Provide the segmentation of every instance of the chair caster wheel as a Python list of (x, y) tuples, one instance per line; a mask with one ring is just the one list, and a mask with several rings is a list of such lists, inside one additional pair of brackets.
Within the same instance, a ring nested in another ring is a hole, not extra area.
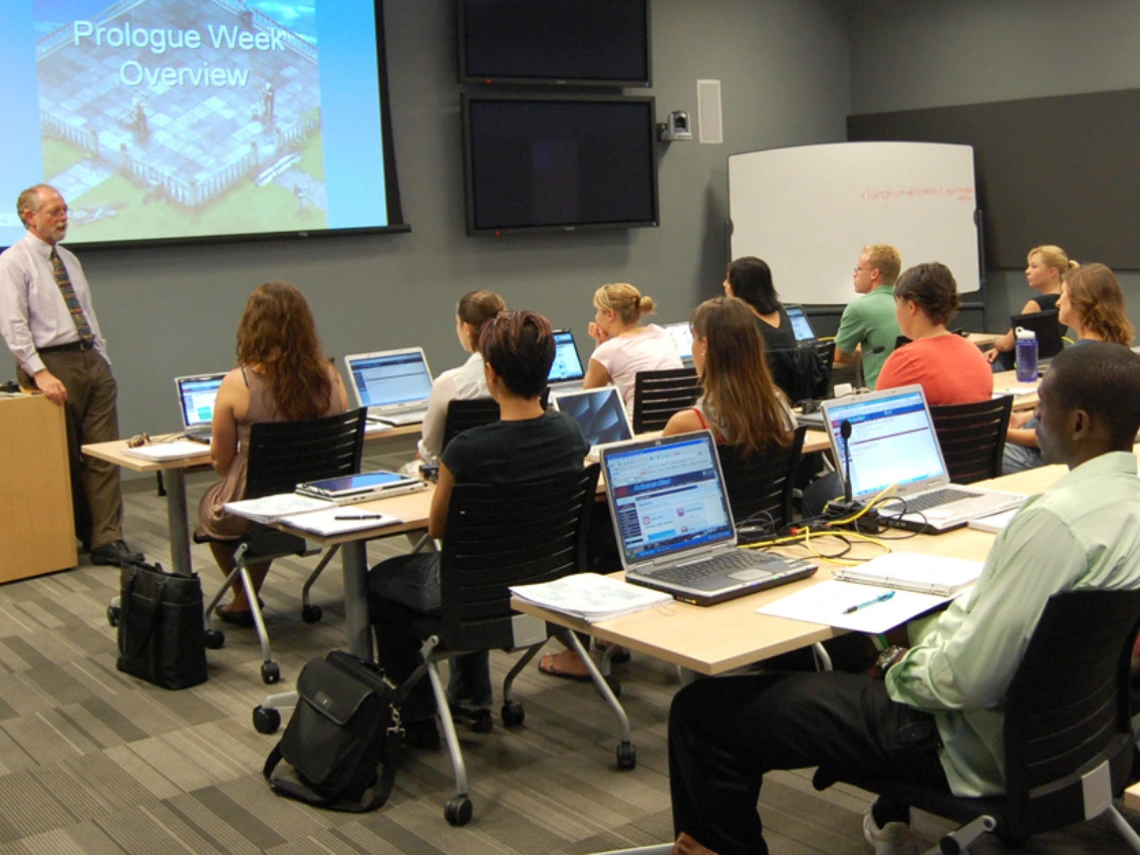
[(262, 664), (260, 671), (263, 682), (268, 685), (276, 683), (280, 681), (280, 669), (276, 662), (266, 662)]
[(252, 718), (255, 731), (262, 734), (273, 734), (279, 729), (281, 722), (281, 716), (279, 711), (274, 708), (267, 708), (259, 705), (253, 709)]
[(448, 801), (445, 806), (445, 817), (448, 823), (454, 826), (462, 826), (467, 824), (471, 820), (473, 812), (473, 803), (465, 796), (458, 796)]
[(622, 686), (620, 680), (612, 676), (606, 676), (605, 681), (616, 698), (620, 699), (622, 692)]
[(109, 625), (113, 628), (118, 627), (121, 619), (121, 607), (113, 605), (109, 605), (107, 609), (106, 614)]
[(515, 701), (509, 701), (502, 706), (501, 715), (503, 725), (507, 727), (512, 727), (520, 725), (525, 721), (525, 710), (521, 702)]
[(303, 621), (308, 624), (313, 624), (321, 621), (323, 613), (322, 609), (319, 605), (307, 604), (303, 606), (301, 614)]
[(214, 629), (207, 629), (204, 634), (204, 642), (207, 649), (216, 650), (224, 647), (225, 641), (225, 635), (222, 631)]
[(631, 742), (621, 742), (617, 748), (617, 764), (618, 770), (624, 771), (633, 770), (636, 766), (636, 753), (635, 748)]

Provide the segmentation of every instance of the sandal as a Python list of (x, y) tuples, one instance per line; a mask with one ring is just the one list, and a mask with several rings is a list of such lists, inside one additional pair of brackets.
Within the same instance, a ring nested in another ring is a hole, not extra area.
[[(609, 660), (612, 664), (623, 664), (628, 663), (631, 659), (631, 652), (626, 648), (614, 644), (615, 649)], [(604, 653), (611, 645), (611, 643), (598, 639), (594, 639), (594, 650)]]
[(558, 654), (551, 652), (547, 652), (543, 657), (539, 665), (540, 672), (547, 675), (577, 682), (592, 682), (592, 678), (589, 673), (583, 674), (577, 674), (566, 671), (558, 670), (554, 663)]

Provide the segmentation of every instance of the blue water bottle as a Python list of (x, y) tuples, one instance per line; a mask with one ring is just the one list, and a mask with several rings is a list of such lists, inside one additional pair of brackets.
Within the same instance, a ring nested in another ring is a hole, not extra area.
[(1016, 375), (1018, 382), (1032, 382), (1037, 379), (1038, 353), (1038, 343), (1034, 331), (1018, 327), (1015, 332), (1016, 338)]

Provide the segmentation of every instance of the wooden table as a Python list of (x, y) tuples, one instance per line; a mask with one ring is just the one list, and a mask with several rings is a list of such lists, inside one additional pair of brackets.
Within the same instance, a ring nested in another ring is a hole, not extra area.
[[(664, 607), (591, 624), (514, 599), (511, 604), (519, 611), (676, 664), (706, 675), (714, 675), (843, 634), (829, 626), (758, 615), (754, 611), (767, 603), (831, 578), (826, 564), (822, 564), (818, 573), (812, 578), (709, 607), (694, 606), (676, 602)], [(925, 535), (891, 543), (894, 549), (978, 560), (985, 559), (995, 537), (991, 534), (962, 528), (939, 536)], [(984, 482), (981, 486), (1031, 494), (1045, 489), (1064, 474), (1064, 466), (1050, 466)], [(803, 550), (787, 550), (789, 554), (802, 555)]]
[(966, 336), (968, 341), (981, 349), (986, 349), (992, 347), (996, 340), (1002, 336), (998, 334), (970, 332)]
[(1035, 391), (1014, 395), (1013, 411), (1021, 411), (1034, 409), (1037, 405), (1038, 399), (1036, 390), (1040, 383), (1040, 379), (1025, 383), (1017, 380), (1015, 371), (1011, 370), (994, 374), (994, 393), (1007, 392), (1014, 389), (1027, 389), (1031, 387)]
[[(128, 454), (125, 439), (108, 442), (82, 445), (84, 455), (111, 462), (128, 470), (142, 473), (162, 471), (167, 494), (167, 512), (172, 564), (174, 572), (186, 574), (191, 572), (190, 539), (187, 508), (185, 476), (188, 471), (207, 469), (211, 464), (209, 445), (202, 444), (200, 453), (183, 459), (155, 462)], [(365, 431), (365, 442), (385, 440), (419, 434), (422, 426), (418, 423), (388, 429), (370, 422)], [(180, 434), (155, 436), (154, 441), (159, 442), (180, 436)]]
[(0, 583), (17, 580), (77, 566), (77, 555), (64, 408), (37, 394), (0, 399), (0, 447), (4, 452), (4, 469), (0, 479), (0, 539), (3, 551), (0, 557)]

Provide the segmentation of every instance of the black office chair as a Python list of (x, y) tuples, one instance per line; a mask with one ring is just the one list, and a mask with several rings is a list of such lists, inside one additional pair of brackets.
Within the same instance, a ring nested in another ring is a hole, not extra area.
[(617, 761), (620, 769), (633, 769), (636, 761), (626, 714), (572, 631), (533, 621), (524, 638), (519, 638), (519, 615), (511, 609), (509, 586), (542, 583), (585, 570), (586, 533), (590, 510), (595, 503), (599, 466), (595, 464), (582, 471), (539, 482), (498, 486), (457, 484), (451, 493), (440, 561), (441, 609), (431, 614), (418, 613), (392, 601), (370, 602), (372, 621), (394, 626), (423, 640), (423, 663), (403, 684), (407, 690), (426, 675), (430, 680), (455, 776), (456, 794), (446, 805), (445, 816), (452, 825), (465, 825), (472, 815), (464, 763), (437, 663), (462, 653), (495, 649), (527, 649), (504, 680), (502, 722), (509, 727), (524, 722), (522, 703), (511, 699), (511, 684), (553, 633), (583, 658), (597, 688), (618, 717), (622, 729)]
[[(717, 447), (733, 517), (738, 528), (746, 524), (763, 526), (764, 531), (775, 532), (792, 520), (792, 496), (807, 426), (800, 426), (795, 431), (791, 445), (787, 448), (774, 447), (765, 453), (755, 453), (745, 458), (738, 446), (721, 445)], [(746, 531), (741, 537), (742, 543), (750, 540)]]
[(701, 393), (700, 381), (694, 368), (687, 368), (637, 372), (635, 379), (633, 417), (633, 430), (638, 434), (662, 429), (672, 415), (695, 404)]
[(834, 345), (827, 342), (819, 342), (794, 348), (774, 349), (766, 352), (766, 357), (774, 382), (786, 395), (793, 404), (810, 399), (817, 400), (829, 397), (830, 393), (832, 365), (834, 357)]
[(500, 417), (500, 410), (498, 402), (489, 397), (463, 400), (453, 400), (449, 403), (445, 423), (442, 449), (446, 447), (455, 436), (469, 429), (498, 421)]
[(1140, 853), (1140, 838), (1112, 805), (1111, 799), (1123, 791), (1131, 769), (1134, 746), (1128, 700), (1130, 656), (1140, 614), (1140, 590), (1085, 590), (1054, 594), (1048, 601), (1004, 702), (1006, 796), (974, 799), (954, 797), (948, 789), (909, 784), (852, 770), (820, 766), (812, 782), (820, 790), (841, 781), (963, 824), (960, 829), (941, 838), (942, 853), (963, 853), (981, 833), (992, 832), (1008, 843), (1019, 847), (1032, 835), (1059, 829), (1107, 812), (1134, 851)]
[[(257, 423), (251, 426), (245, 498), (252, 499), (294, 491), (298, 483), (358, 473), (361, 465), (366, 410), (362, 408), (344, 414), (307, 420)], [(242, 538), (235, 556), (235, 567), (223, 586), (205, 608), (207, 646), (216, 650), (224, 645), (224, 633), (210, 627), (212, 612), (237, 578), (242, 580), (262, 652), (261, 678), (268, 685), (280, 680), (280, 669), (272, 659), (272, 652), (261, 609), (246, 566), (290, 555), (313, 555), (304, 539), (266, 526), (254, 524), (249, 534)], [(335, 553), (335, 546), (323, 558), (312, 576), (317, 577)], [(211, 539), (195, 534), (195, 542), (207, 542)], [(303, 612), (303, 618), (310, 623), (313, 616)]]
[(935, 429), (951, 481), (957, 484), (969, 484), (1001, 476), (1003, 453), (1013, 400), (1013, 395), (1005, 395), (995, 399), (971, 404), (932, 406), (930, 410)]
[[(1011, 329), (1015, 330), (1019, 327), (1034, 331), (1037, 340), (1039, 359), (1049, 359), (1061, 352), (1064, 346), (1062, 337), (1063, 329), (1059, 321), (1059, 311), (1055, 308), (1039, 312), (1015, 315), (1011, 316)], [(1011, 357), (1016, 354), (1016, 347), (1014, 352)]]

